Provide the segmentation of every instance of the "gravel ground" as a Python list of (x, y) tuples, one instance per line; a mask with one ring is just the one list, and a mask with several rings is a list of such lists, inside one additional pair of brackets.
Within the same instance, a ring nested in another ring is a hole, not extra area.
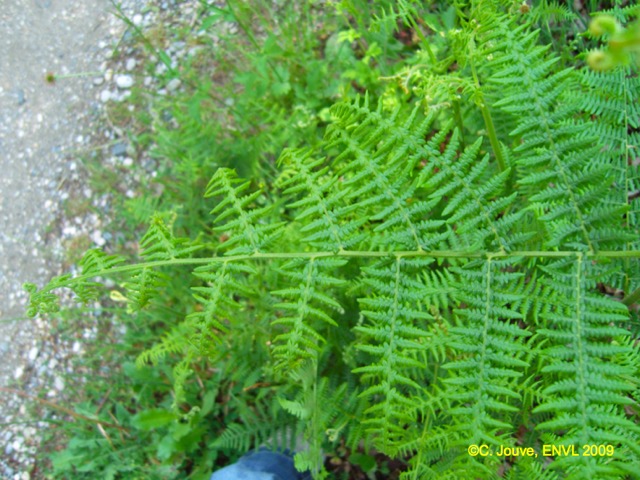
[[(41, 431), (48, 423), (29, 417), (24, 395), (41, 396), (54, 403), (63, 401), (69, 358), (82, 354), (82, 338), (60, 338), (47, 320), (24, 318), (26, 297), (20, 285), (27, 280), (42, 285), (52, 276), (61, 272), (76, 239), (85, 238), (95, 246), (104, 246), (110, 238), (100, 227), (108, 214), (108, 199), (93, 194), (79, 158), (93, 151), (106, 151), (108, 156), (121, 159), (126, 152), (118, 137), (122, 132), (109, 131), (101, 120), (106, 102), (123, 100), (133, 79), (125, 70), (133, 64), (121, 65), (122, 72), (109, 67), (111, 55), (126, 34), (125, 25), (113, 15), (111, 3), (105, 0), (6, 0), (0, 12), (0, 184), (0, 346), (0, 477), (10, 479), (40, 478), (34, 462)], [(147, 1), (125, 0), (121, 6), (131, 19), (148, 9)], [(92, 206), (80, 212), (68, 212), (69, 200), (84, 201)], [(56, 75), (54, 84), (46, 83), (47, 71)], [(172, 2), (158, 2), (160, 7), (171, 8)], [(90, 330), (83, 333), (86, 338), (96, 333)]]

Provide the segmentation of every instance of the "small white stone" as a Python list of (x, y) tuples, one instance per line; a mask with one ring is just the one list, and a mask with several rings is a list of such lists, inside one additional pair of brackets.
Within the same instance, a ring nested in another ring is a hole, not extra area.
[(129, 58), (126, 62), (125, 67), (127, 71), (131, 71), (135, 68), (136, 64), (136, 60), (133, 58)]
[(139, 26), (142, 24), (143, 18), (141, 14), (135, 14), (132, 19), (133, 24), (137, 26)]
[(24, 368), (23, 366), (19, 366), (15, 371), (14, 376), (15, 379), (20, 379), (22, 376), (24, 372)]
[(106, 242), (103, 237), (101, 232), (99, 231), (95, 231), (90, 234), (91, 241), (92, 240), (96, 245), (100, 246), (104, 246)]
[(19, 437), (12, 442), (12, 446), (14, 451), (21, 451), (22, 449), (23, 443), (23, 439)]
[(77, 228), (73, 226), (65, 226), (62, 231), (63, 236), (68, 237), (72, 237), (78, 234), (77, 229)]
[(40, 350), (36, 347), (32, 347), (29, 352), (28, 355), (29, 360), (32, 362), (37, 358), (39, 351)]
[(181, 84), (181, 80), (177, 78), (173, 78), (167, 85), (167, 87), (166, 87), (168, 91), (173, 91), (177, 90), (180, 86)]
[(104, 82), (104, 78), (100, 77), (97, 77), (93, 79), (93, 84), (97, 86), (102, 85)]
[(115, 80), (116, 84), (118, 88), (125, 89), (129, 88), (134, 85), (134, 80), (132, 76), (128, 75), (116, 75)]
[(72, 350), (74, 353), (79, 353), (81, 349), (81, 343), (77, 341), (76, 341), (73, 343)]
[(103, 90), (100, 94), (100, 100), (104, 103), (108, 102), (111, 98), (111, 92), (108, 90)]
[(130, 158), (128, 157), (123, 160), (123, 165), (126, 167), (131, 167), (133, 164), (133, 160)]
[(113, 70), (111, 69), (107, 69), (105, 72), (104, 76), (104, 80), (108, 82), (112, 80), (113, 76)]
[(56, 376), (54, 380), (54, 388), (59, 391), (62, 391), (64, 388), (64, 382), (61, 377)]

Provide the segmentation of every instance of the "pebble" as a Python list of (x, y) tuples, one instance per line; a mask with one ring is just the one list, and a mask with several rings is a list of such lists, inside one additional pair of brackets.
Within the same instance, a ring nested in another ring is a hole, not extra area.
[(143, 18), (141, 14), (135, 14), (132, 19), (133, 24), (137, 26), (139, 26), (142, 24)]
[(39, 351), (40, 350), (36, 347), (32, 347), (34, 348), (31, 348), (28, 354), (28, 357), (31, 362), (32, 362), (37, 358)]
[(136, 64), (136, 60), (134, 58), (130, 58), (126, 61), (125, 68), (127, 71), (131, 71), (135, 68)]
[(114, 156), (119, 157), (123, 157), (126, 155), (127, 151), (127, 147), (124, 143), (120, 142), (114, 144), (111, 149), (111, 154)]
[(102, 235), (100, 231), (95, 231), (90, 234), (90, 238), (94, 244), (98, 245), (100, 247), (104, 246), (106, 242), (102, 236)]
[(97, 86), (102, 85), (104, 82), (104, 78), (100, 77), (97, 77), (93, 79), (93, 84)]
[(118, 88), (123, 89), (127, 89), (133, 86), (134, 82), (134, 80), (132, 76), (128, 75), (124, 75), (120, 74), (122, 75), (116, 75), (115, 78), (115, 82)]
[(61, 377), (57, 376), (56, 375), (54, 382), (54, 388), (59, 391), (62, 391), (64, 388), (64, 382)]
[(26, 103), (26, 100), (24, 90), (20, 89), (17, 89), (16, 91), (17, 103), (18, 106), (21, 106)]
[(104, 103), (108, 102), (111, 98), (111, 92), (108, 90), (103, 90), (100, 94), (100, 100)]
[(181, 80), (177, 78), (174, 78), (168, 83), (166, 87), (168, 91), (173, 91), (177, 90), (180, 86), (181, 84)]

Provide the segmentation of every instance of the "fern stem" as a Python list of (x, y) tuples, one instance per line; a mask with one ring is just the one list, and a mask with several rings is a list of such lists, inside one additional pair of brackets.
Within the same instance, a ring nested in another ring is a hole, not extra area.
[(475, 93), (478, 97), (476, 103), (481, 111), (489, 139), (499, 168), (500, 172), (506, 171), (508, 167), (504, 158), (497, 135), (490, 111), (486, 103), (482, 92), (480, 83), (473, 59), (470, 59), (470, 65), (475, 83), (477, 87)]
[(454, 115), (455, 123), (460, 133), (460, 147), (463, 151), (465, 149), (464, 132), (464, 125), (461, 114), (460, 104), (460, 100), (453, 100), (452, 103)]
[(628, 295), (623, 298), (622, 303), (628, 307), (640, 301), (640, 287), (638, 288)]
[[(199, 258), (185, 258), (145, 262), (115, 267), (77, 276), (53, 285), (49, 284), (42, 289), (44, 293), (58, 288), (67, 287), (77, 282), (107, 275), (119, 274), (138, 271), (147, 268), (156, 268), (169, 266), (206, 265), (215, 263), (234, 262), (263, 259), (268, 260), (306, 258), (398, 258), (410, 258), (415, 257), (438, 258), (513, 258), (521, 257), (532, 258), (554, 258), (571, 257), (583, 252), (571, 251), (519, 251), (505, 252), (438, 250), (428, 251), (424, 250), (406, 251), (357, 251), (342, 250), (338, 251), (256, 253), (246, 255), (224, 256), (218, 256)], [(591, 259), (604, 258), (640, 258), (640, 250), (629, 250), (625, 251), (609, 251), (585, 252), (584, 256)], [(640, 293), (633, 292), (634, 297)]]

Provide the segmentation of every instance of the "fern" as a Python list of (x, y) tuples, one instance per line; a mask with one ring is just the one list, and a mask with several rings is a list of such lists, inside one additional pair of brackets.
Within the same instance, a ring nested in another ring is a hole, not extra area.
[[(633, 450), (624, 457), (617, 456), (618, 463), (633, 464), (640, 450), (632, 438), (640, 431), (636, 424), (625, 417), (622, 406), (635, 403), (627, 395), (634, 387), (630, 382), (623, 380), (633, 374), (632, 370), (616, 361), (617, 357), (629, 355), (628, 345), (612, 342), (612, 338), (625, 338), (629, 332), (618, 325), (627, 319), (627, 312), (624, 305), (589, 293), (590, 280), (593, 276), (593, 268), (589, 266), (582, 255), (578, 254), (576, 260), (560, 261), (543, 269), (551, 274), (544, 282), (549, 289), (545, 292), (556, 309), (546, 314), (548, 326), (537, 331), (550, 339), (549, 346), (543, 353), (550, 363), (540, 371), (555, 378), (543, 392), (545, 399), (533, 412), (553, 412), (553, 417), (539, 424), (538, 429), (565, 432), (562, 442), (567, 445), (588, 445), (595, 441), (624, 446)], [(580, 467), (571, 478), (600, 478), (622, 473), (608, 459), (595, 457), (581, 457), (578, 463)], [(557, 468), (577, 462), (566, 457), (557, 459)], [(572, 270), (566, 271), (567, 262)]]
[[(69, 287), (84, 303), (98, 298), (98, 276), (124, 274), (131, 311), (153, 308), (170, 281), (169, 268), (190, 268), (192, 300), (180, 306), (182, 317), (164, 331), (157, 344), (139, 356), (137, 364), (172, 362), (176, 411), (188, 400), (187, 385), (214, 371), (243, 391), (224, 397), (233, 413), (212, 448), (245, 450), (289, 429), (304, 436), (308, 446), (296, 456), (296, 465), (323, 479), (329, 475), (323, 464), (323, 452), (365, 449), (405, 460), (404, 479), (458, 478), (631, 478), (639, 461), (637, 305), (640, 294), (638, 127), (640, 86), (635, 65), (609, 73), (590, 73), (567, 64), (541, 41), (532, 23), (550, 24), (577, 14), (552, 2), (540, 2), (528, 17), (512, 2), (458, 1), (447, 12), (453, 30), (428, 17), (443, 35), (437, 46), (391, 78), (404, 80), (396, 98), (391, 85), (379, 99), (372, 93), (334, 104), (325, 137), (311, 148), (287, 148), (276, 163), (281, 172), (273, 186), (260, 188), (225, 167), (215, 171), (204, 194), (212, 204), (213, 226), (191, 240), (174, 236), (172, 222), (155, 215), (140, 243), (142, 261), (129, 266), (120, 257), (90, 250), (81, 263), (81, 274), (56, 277), (40, 290), (30, 283), (30, 315), (55, 312), (59, 307), (54, 289)], [(399, 21), (415, 30), (423, 49), (431, 49), (415, 2), (403, 2), (374, 16), (377, 39), (386, 39)], [(542, 456), (542, 446), (610, 445), (616, 452), (610, 457)], [(468, 455), (472, 444), (489, 448), (532, 447), (538, 456)], [(211, 370), (195, 368), (200, 361), (212, 364)]]

